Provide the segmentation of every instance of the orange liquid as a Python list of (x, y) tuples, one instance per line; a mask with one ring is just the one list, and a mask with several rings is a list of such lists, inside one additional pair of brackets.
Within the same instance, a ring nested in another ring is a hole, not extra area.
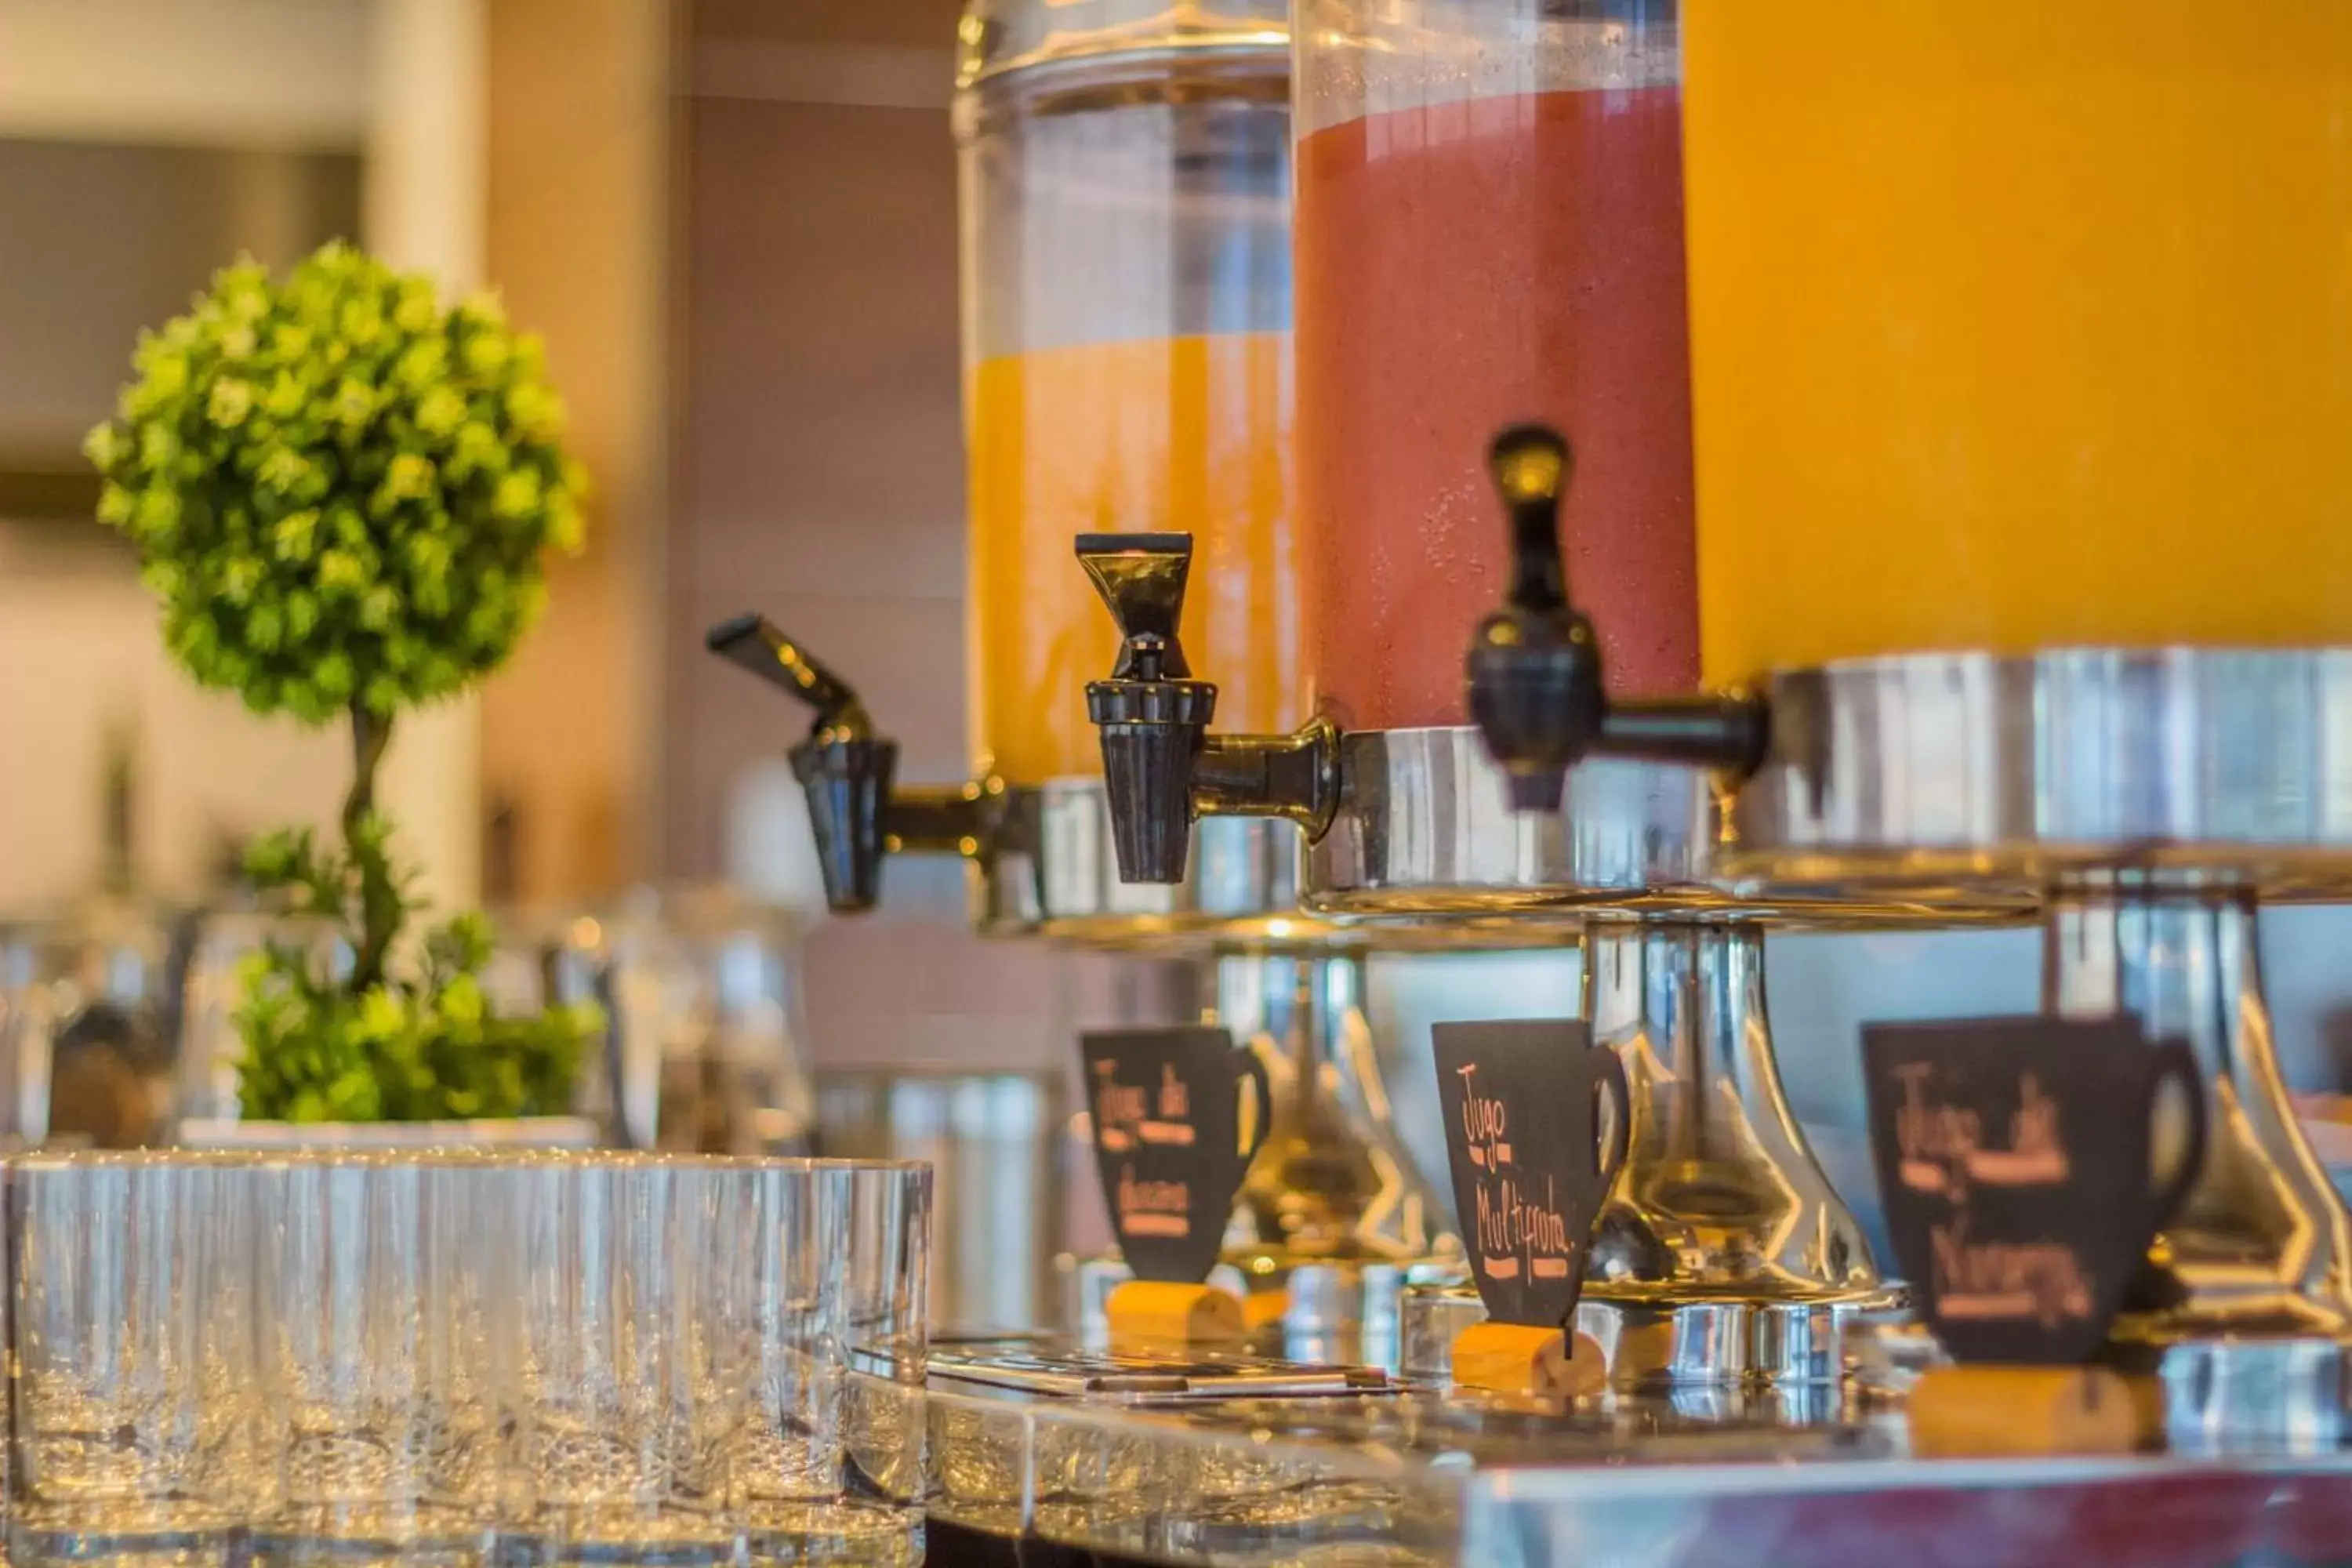
[(1118, 647), (1113, 623), (1075, 559), (1073, 540), (1079, 532), (1176, 531), (1194, 535), (1194, 554), (1181, 637), (1194, 675), (1218, 683), (1217, 728), (1270, 732), (1291, 725), (1301, 643), (1290, 458), (1291, 356), (1287, 333), (1247, 333), (1093, 344), (986, 360), (978, 365), (969, 392), (974, 706), (979, 745), (1006, 780), (1019, 784), (1100, 773), (1099, 740), (1086, 715), (1084, 684), (1109, 676)]
[(2295, 644), (2352, 641), (2352, 5), (2330, 0), (1686, 0), (1684, 11), (1685, 137), (1703, 666), (1710, 681), (1849, 656), (1949, 648), (2019, 651), (2063, 644)]

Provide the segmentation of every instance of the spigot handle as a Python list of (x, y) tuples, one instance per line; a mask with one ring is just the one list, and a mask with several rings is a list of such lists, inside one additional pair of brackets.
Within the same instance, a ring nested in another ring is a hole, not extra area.
[(1122, 644), (1110, 679), (1147, 680), (1188, 679), (1191, 673), (1178, 636), (1192, 557), (1192, 535), (1180, 532), (1080, 534), (1076, 541), (1076, 555), (1118, 628)]
[(829, 907), (839, 913), (870, 910), (877, 895), (898, 753), (896, 742), (877, 734), (854, 689), (762, 616), (751, 612), (714, 626), (705, 635), (709, 650), (808, 703), (817, 712), (812, 733), (788, 752), (806, 798)]
[(1178, 636), (1192, 552), (1191, 535), (1170, 533), (1079, 534), (1075, 552), (1112, 616), (1122, 641), (1109, 678), (1087, 683), (1087, 715), (1099, 731), (1115, 850), (1122, 881), (1174, 884), (1183, 879), (1192, 819), (1196, 767), (1218, 694), (1213, 682), (1192, 680)]
[(817, 728), (864, 736), (872, 727), (856, 692), (846, 682), (763, 616), (749, 612), (712, 626), (705, 636), (708, 649), (806, 702), (815, 710)]
[(1554, 810), (1561, 803), (1567, 774), (1601, 735), (1610, 708), (1603, 689), (1601, 650), (1592, 628), (1569, 598), (1559, 516), (1570, 473), (1570, 449), (1564, 437), (1546, 426), (1519, 424), (1501, 430), (1488, 448), (1489, 473), (1508, 518), (1512, 575), (1505, 603), (1478, 621), (1467, 662), (1469, 711), (1505, 774), (1515, 810)]
[(1547, 616), (1569, 608), (1564, 559), (1559, 540), (1559, 513), (1570, 475), (1571, 455), (1567, 441), (1555, 430), (1534, 424), (1509, 426), (1496, 436), (1488, 454), (1491, 477), (1510, 517), (1513, 570), (1507, 602), (1514, 609)]
[(1497, 434), (1489, 450), (1490, 475), (1509, 517), (1513, 574), (1507, 603), (1477, 623), (1467, 661), (1468, 707), (1491, 754), (1503, 769), (1514, 809), (1544, 812), (1560, 806), (1568, 771), (1593, 752), (1655, 762), (1712, 767), (1743, 776), (1761, 765), (1769, 743), (1769, 715), (1759, 700), (1744, 693), (1612, 700), (1606, 691), (1601, 647), (1594, 627), (1570, 598), (1559, 516), (1572, 467), (1567, 440), (1549, 427), (1521, 424)]

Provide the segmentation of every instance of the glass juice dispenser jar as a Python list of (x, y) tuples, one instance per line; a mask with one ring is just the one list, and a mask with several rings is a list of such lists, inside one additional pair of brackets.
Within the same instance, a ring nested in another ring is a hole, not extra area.
[(987, 765), (1015, 788), (1100, 773), (1100, 749), (1085, 710), (1084, 682), (1108, 668), (1118, 644), (1071, 552), (1083, 531), (1191, 531), (1201, 559), (1183, 638), (1229, 673), (1225, 701), (1234, 716), (1264, 729), (1290, 721), (1300, 701), (1297, 562), (1292, 510), (1288, 54), (1285, 6), (1266, 0), (1170, 6), (1162, 0), (976, 5), (964, 22), (965, 67), (956, 110), (963, 197), (963, 319), (970, 486), (972, 725)]
[(2352, 6), (2290, 1), (2076, 0), (2025, 7), (1845, 0), (1688, 0), (1685, 10), (1685, 133), (1703, 656), (1709, 682), (1761, 681), (1777, 743), (1731, 805), (1722, 869), (1768, 892), (1927, 897), (2010, 888), (2043, 910), (2046, 1013), (2188, 1040), (2209, 1083), (2202, 1170), (2152, 1254), (2147, 1302), (2117, 1324), (2119, 1339), (2162, 1349), (2175, 1430), (2340, 1425), (2352, 1321), (2352, 1226), (2287, 1103), (2255, 957), (2260, 900), (2352, 898), (2345, 714), (2352, 690)]
[(1687, 690), (1698, 678), (1676, 34), (1673, 0), (1301, 0), (1297, 52), (1298, 458), (1310, 677), (1318, 700), (1349, 729), (1395, 729), (1464, 723), (1462, 651), (1465, 632), (1503, 597), (1507, 551), (1484, 466), (1488, 441), (1506, 424), (1538, 420), (1570, 432), (1578, 454), (1562, 526), (1570, 576), (1603, 637), (1612, 686), (1649, 693)]

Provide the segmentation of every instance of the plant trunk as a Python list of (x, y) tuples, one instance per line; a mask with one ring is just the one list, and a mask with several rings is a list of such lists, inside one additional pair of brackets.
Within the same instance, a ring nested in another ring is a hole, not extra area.
[(375, 781), (391, 738), (391, 721), (354, 702), (351, 709), (355, 773), (344, 804), (341, 823), (346, 850), (358, 876), (359, 936), (350, 989), (360, 995), (383, 984), (389, 952), (398, 932), (402, 907), (383, 834), (367, 830), (375, 809)]

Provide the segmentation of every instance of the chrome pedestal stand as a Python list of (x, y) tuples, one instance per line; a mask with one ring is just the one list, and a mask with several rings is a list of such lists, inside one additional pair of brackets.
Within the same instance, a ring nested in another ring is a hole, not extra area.
[(2020, 658), (1947, 654), (1858, 661), (1776, 677), (1769, 684), (1772, 755), (1732, 801), (1719, 864), (1734, 887), (1769, 898), (2032, 899), (2044, 908), (2046, 1009), (2073, 1017), (2133, 1016), (2152, 1038), (2186, 1039), (2205, 1070), (2209, 1136), (2201, 1173), (2175, 1220), (2151, 1250), (2147, 1282), (2116, 1333), (2155, 1357), (2167, 1383), (2176, 1443), (2251, 1438), (2331, 1446), (2342, 1436), (2352, 1341), (2352, 1223), (2296, 1124), (2279, 1067), (2253, 941), (2261, 900), (2352, 899), (2352, 650), (2078, 649)]
[[(1835, 1391), (1847, 1374), (1846, 1336), (1854, 1324), (1901, 1301), (1899, 1289), (1883, 1288), (1831, 1300), (1682, 1301), (1645, 1304), (1588, 1294), (1577, 1306), (1573, 1325), (1600, 1346), (1615, 1386), (1702, 1403), (1709, 1390), (1769, 1389), (1801, 1403), (1808, 1390)], [(1406, 1281), (1398, 1310), (1401, 1375), (1414, 1383), (1444, 1383), (1450, 1378), (1452, 1344), (1462, 1331), (1486, 1320), (1477, 1294), (1465, 1284)]]
[[(1313, 910), (1385, 921), (1505, 918), (1538, 930), (1546, 912), (1584, 932), (1586, 1016), (1595, 1043), (1620, 1052), (1633, 1109), (1628, 1158), (1598, 1224), (1577, 1324), (1608, 1352), (1613, 1380), (1626, 1385), (1834, 1382), (1839, 1374), (1838, 1330), (1846, 1318), (1891, 1300), (1859, 1227), (1820, 1169), (1785, 1099), (1774, 1058), (1764, 994), (1763, 929), (1752, 910), (1704, 880), (1712, 807), (1705, 777), (1687, 768), (1593, 758), (1571, 772), (1561, 807), (1542, 815), (1513, 811), (1506, 780), (1474, 729), (1350, 733), (1340, 742), (1345, 788), (1334, 824), (1307, 854), (1305, 901)], [(1410, 1287), (1402, 1310), (1406, 1373), (1439, 1376), (1454, 1334), (1484, 1316), (1474, 1291), (1459, 1285)]]

